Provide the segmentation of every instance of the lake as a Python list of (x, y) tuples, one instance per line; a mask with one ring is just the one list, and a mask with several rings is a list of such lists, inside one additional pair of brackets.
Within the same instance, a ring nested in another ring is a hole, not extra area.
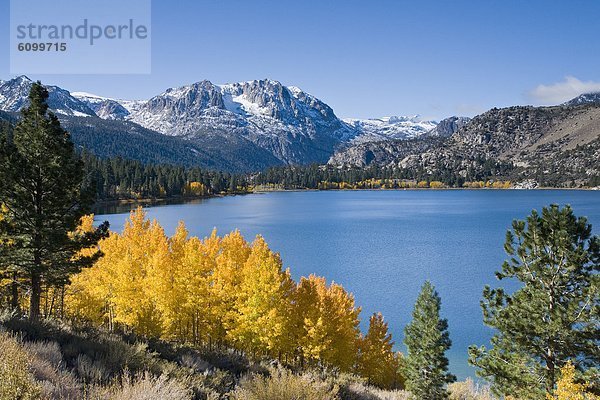
[[(442, 299), (442, 315), (448, 319), (453, 346), (448, 353), (451, 371), (461, 379), (474, 375), (474, 369), (467, 364), (467, 347), (472, 344), (487, 344), (493, 331), (483, 325), (479, 303), (484, 284), (498, 285), (493, 272), (500, 268), (505, 256), (503, 249), (505, 234), (513, 219), (523, 219), (533, 210), (552, 203), (572, 205), (576, 215), (586, 216), (593, 225), (595, 234), (600, 234), (600, 191), (538, 190), (408, 190), (404, 191), (360, 191), (278, 192), (208, 199), (190, 203), (147, 207), (148, 217), (157, 219), (169, 235), (173, 233), (179, 220), (184, 220), (191, 234), (202, 237), (209, 235), (214, 226), (223, 235), (237, 228), (250, 240), (257, 234), (263, 235), (272, 249), (281, 253), (285, 267), (290, 267), (294, 279), (314, 273), (341, 284), (355, 296), (356, 303), (362, 307), (362, 329), (366, 330), (370, 313), (381, 311), (389, 325), (398, 350), (405, 351), (402, 341), (404, 326), (410, 321), (412, 308), (424, 280), (431, 279)], [(108, 220), (115, 231), (122, 230), (128, 213), (97, 215), (97, 220)], [(512, 289), (517, 285), (502, 281), (502, 286)]]

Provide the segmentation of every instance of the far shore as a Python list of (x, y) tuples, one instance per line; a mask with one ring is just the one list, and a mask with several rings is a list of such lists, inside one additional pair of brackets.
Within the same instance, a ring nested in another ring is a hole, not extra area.
[(543, 190), (566, 190), (589, 191), (600, 191), (600, 187), (588, 188), (570, 188), (548, 187), (526, 188), (454, 188), (449, 187), (445, 188), (388, 188), (384, 189), (380, 188), (350, 189), (312, 189), (308, 188), (304, 189), (299, 188), (295, 189), (261, 189), (250, 192), (230, 193), (231, 194), (223, 193), (200, 196), (177, 196), (161, 198), (118, 199), (109, 199), (97, 201), (94, 206), (94, 211), (100, 211), (100, 213), (106, 213), (105, 211), (113, 209), (114, 210), (127, 206), (137, 206), (148, 207), (162, 205), (190, 203), (199, 202), (213, 198), (220, 198), (229, 196), (233, 196), (255, 194), (263, 194), (275, 192), (326, 192), (330, 191), (341, 192), (374, 191), (475, 191), (509, 191), (532, 190), (540, 191)]

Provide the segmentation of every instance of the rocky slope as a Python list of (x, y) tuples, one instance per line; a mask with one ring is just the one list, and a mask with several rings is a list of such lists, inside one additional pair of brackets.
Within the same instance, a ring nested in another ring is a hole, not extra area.
[(467, 117), (462, 117), (452, 116), (441, 121), (434, 127), (422, 136), (432, 136), (447, 137), (452, 135), (464, 126), (471, 120)]
[[(436, 127), (435, 121), (422, 121), (414, 117), (391, 117), (367, 120), (340, 120), (327, 104), (296, 87), (287, 87), (276, 81), (265, 79), (232, 84), (216, 85), (206, 80), (182, 87), (172, 88), (148, 100), (131, 101), (108, 98), (82, 92), (72, 92), (53, 86), (48, 86), (50, 107), (63, 119), (67, 117), (90, 117), (71, 126), (83, 125), (100, 132), (99, 126), (107, 127), (100, 120), (112, 121), (109, 131), (131, 132), (133, 124), (150, 131), (182, 139), (190, 143), (190, 147), (202, 148), (208, 156), (215, 155), (215, 165), (225, 165), (216, 159), (226, 160), (237, 168), (244, 165), (246, 170), (281, 164), (301, 164), (327, 161), (335, 151), (351, 142), (359, 143), (374, 140), (386, 140), (412, 138), (422, 135)], [(15, 112), (27, 104), (27, 97), (32, 81), (24, 75), (6, 82), (0, 82), (0, 110)], [(93, 138), (85, 143), (92, 149), (98, 148)], [(98, 142), (105, 140), (99, 135)]]
[[(33, 82), (25, 76), (20, 76), (8, 81), (0, 81), (0, 110), (8, 112), (15, 112), (28, 105), (28, 95)], [(76, 116), (96, 116), (93, 110), (88, 107), (85, 103), (71, 96), (69, 92), (56, 86), (46, 86), (49, 93), (48, 104), (50, 108), (63, 115)]]
[(329, 163), (336, 166), (361, 167), (373, 164), (381, 166), (397, 167), (415, 171), (423, 171), (436, 176), (452, 173), (466, 179), (476, 179), (491, 172), (502, 174), (504, 178), (516, 179), (535, 178), (560, 185), (570, 183), (585, 184), (600, 175), (600, 105), (589, 102), (578, 106), (532, 107), (511, 107), (491, 110), (475, 117), (447, 138), (434, 140), (426, 135), (414, 141), (380, 143), (374, 142), (348, 147), (330, 157)]

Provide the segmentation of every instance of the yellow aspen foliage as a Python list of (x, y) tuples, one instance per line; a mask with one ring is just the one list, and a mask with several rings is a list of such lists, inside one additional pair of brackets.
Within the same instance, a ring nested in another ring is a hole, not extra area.
[(185, 195), (190, 196), (194, 195), (195, 196), (203, 196), (208, 194), (208, 190), (205, 185), (200, 182), (189, 182), (184, 186), (183, 193)]
[(589, 384), (575, 382), (575, 368), (571, 362), (569, 362), (561, 368), (560, 378), (557, 382), (556, 388), (553, 395), (547, 394), (546, 396), (547, 400), (599, 400), (600, 397), (586, 391), (588, 390)]
[[(155, 271), (165, 264), (169, 262), (168, 242), (163, 230), (156, 221), (151, 222), (145, 219), (145, 213), (141, 207), (131, 213), (122, 234), (111, 233), (109, 237), (100, 242), (99, 246), (104, 255), (92, 268), (87, 269), (74, 277), (70, 291), (79, 298), (76, 302), (85, 309), (104, 303), (102, 319), (112, 327), (116, 322), (132, 328), (141, 335), (158, 336), (161, 332), (161, 323), (152, 293), (153, 286), (148, 277), (149, 271)], [(98, 317), (98, 312), (90, 314), (92, 318)]]
[(5, 204), (0, 204), (0, 221), (4, 220), (4, 215), (6, 215), (8, 211), (8, 209)]
[(104, 276), (94, 267), (83, 270), (71, 279), (71, 283), (67, 288), (65, 296), (66, 313), (74, 320), (88, 321), (98, 325), (104, 325), (112, 328), (112, 316), (113, 310), (108, 300), (107, 282)]
[(162, 334), (164, 338), (178, 340), (182, 342), (199, 343), (210, 324), (210, 318), (207, 310), (209, 293), (209, 277), (214, 265), (206, 255), (205, 246), (198, 238), (188, 238), (188, 232), (184, 224), (180, 222), (174, 235), (168, 240), (169, 250), (168, 257), (161, 263), (152, 264), (154, 268), (150, 273), (151, 291), (149, 295), (155, 297), (155, 303), (160, 314), (162, 325)]
[(280, 256), (271, 251), (262, 237), (258, 235), (252, 245), (251, 252), (242, 270), (242, 280), (237, 292), (235, 319), (234, 325), (230, 327), (229, 334), (231, 341), (243, 349), (256, 355), (261, 354), (279, 355), (286, 350), (285, 332), (289, 327), (289, 323), (291, 307), (290, 301), (294, 286), (288, 270), (283, 271)]
[[(79, 235), (83, 235), (87, 233), (92, 233), (96, 229), (93, 224), (94, 222), (94, 214), (88, 214), (81, 217), (80, 222), (75, 231), (69, 233), (69, 237), (73, 238)], [(94, 255), (98, 250), (97, 246), (90, 248), (85, 248), (79, 251), (76, 257), (90, 257)]]
[[(277, 357), (290, 361), (335, 367), (343, 371), (354, 371), (360, 344), (360, 371), (376, 384), (385, 387), (395, 387), (399, 379), (395, 372), (400, 361), (399, 354), (393, 354), (391, 338), (381, 315), (372, 317), (369, 333), (360, 340), (359, 321), (360, 308), (355, 307), (354, 298), (335, 282), (328, 286), (325, 279), (312, 275), (295, 284), (288, 270), (284, 270), (279, 255), (272, 252), (261, 236), (250, 245), (237, 230), (221, 238), (216, 231), (202, 240), (190, 236), (184, 224), (180, 223), (172, 237), (168, 238), (158, 223), (147, 219), (143, 210), (139, 208), (131, 213), (122, 233), (112, 232), (97, 245), (105, 255), (91, 267), (74, 276), (66, 292), (66, 309), (70, 317), (113, 328), (117, 325), (140, 334), (196, 345), (225, 345), (245, 352), (249, 355)], [(82, 219), (81, 232), (93, 229), (93, 215)]]
[(250, 254), (251, 250), (250, 246), (238, 230), (235, 230), (222, 239), (220, 245), (220, 251), (215, 260), (215, 267), (212, 277), (210, 293), (211, 300), (210, 309), (213, 315), (214, 324), (211, 328), (211, 338), (218, 343), (224, 343), (227, 338), (227, 329), (233, 328), (235, 324), (236, 314), (235, 309), (237, 297), (237, 289), (241, 284), (243, 268)]
[(349, 294), (339, 285), (332, 283), (328, 288), (324, 278), (311, 275), (307, 278), (302, 277), (298, 287), (296, 297), (296, 315), (300, 316), (299, 337), (298, 342), (303, 358), (309, 363), (319, 363), (340, 368), (343, 371), (350, 371), (356, 360), (357, 341), (359, 336), (358, 319), (360, 308), (355, 308), (353, 296)]
[(361, 376), (368, 379), (369, 383), (384, 388), (394, 388), (400, 385), (399, 368), (399, 356), (393, 350), (394, 343), (391, 335), (388, 330), (388, 325), (385, 321), (381, 313), (375, 313), (370, 318), (370, 322), (368, 331), (366, 335), (360, 339), (358, 356), (357, 371)]

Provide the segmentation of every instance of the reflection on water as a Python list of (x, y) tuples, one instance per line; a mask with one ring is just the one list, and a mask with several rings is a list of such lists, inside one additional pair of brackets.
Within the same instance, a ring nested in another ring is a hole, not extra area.
[(156, 199), (158, 200), (140, 201), (110, 201), (98, 203), (93, 207), (93, 213), (97, 215), (110, 214), (117, 214), (128, 213), (140, 206), (145, 208), (150, 207), (181, 204), (200, 204), (208, 199)]

